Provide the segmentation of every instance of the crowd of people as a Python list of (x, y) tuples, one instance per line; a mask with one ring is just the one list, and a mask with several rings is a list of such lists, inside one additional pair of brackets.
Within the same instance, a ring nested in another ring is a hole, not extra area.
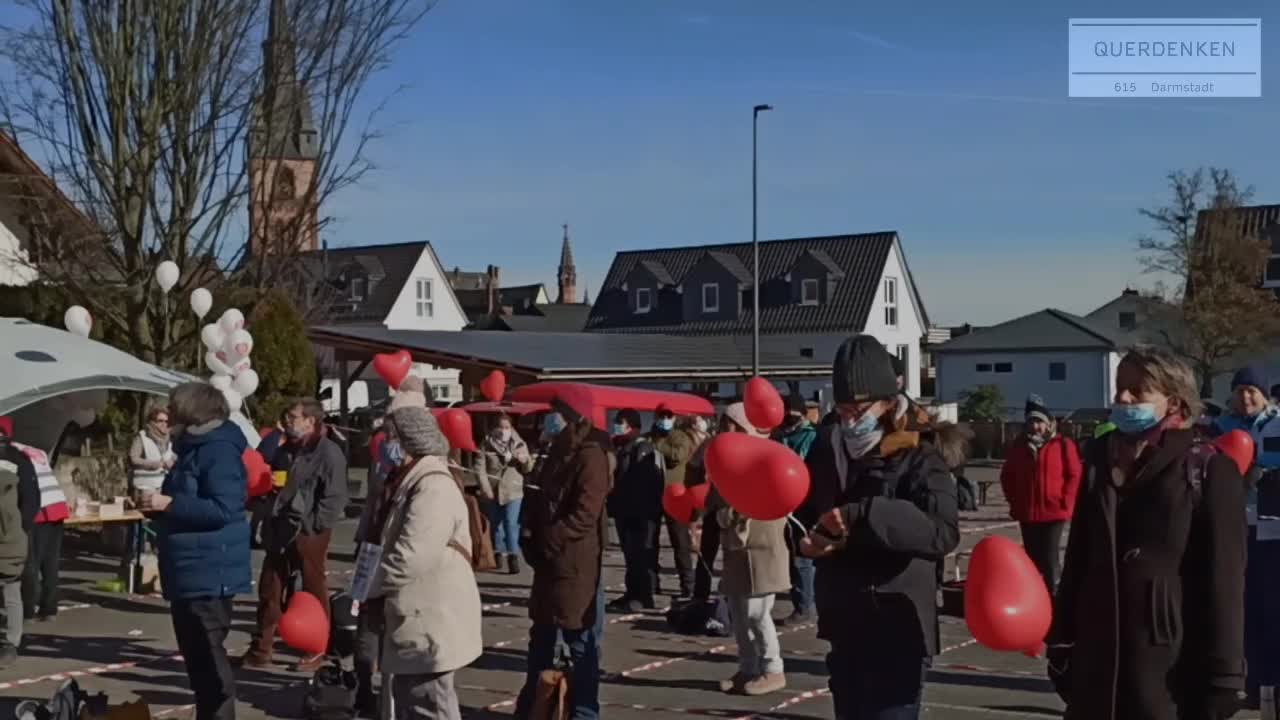
[[(677, 607), (726, 606), (738, 652), (737, 670), (719, 684), (723, 692), (761, 696), (787, 687), (778, 624), (816, 622), (819, 637), (831, 644), (826, 663), (836, 719), (897, 720), (920, 717), (927, 672), (940, 649), (937, 598), (941, 564), (960, 540), (958, 476), (967, 456), (965, 430), (933, 419), (902, 391), (902, 369), (876, 339), (860, 334), (842, 344), (832, 366), (834, 410), (823, 419), (802, 397), (789, 397), (785, 423), (770, 432), (753, 426), (741, 402), (727, 406), (713, 431), (771, 437), (804, 458), (812, 481), (808, 496), (790, 517), (768, 521), (752, 519), (710, 488), (704, 508), (691, 522), (664, 514), (662, 497), (668, 486), (709, 483), (703, 457), (713, 430), (707, 420), (659, 408), (648, 431), (636, 409), (619, 409), (607, 430), (567, 403), (554, 402), (535, 444), (522, 439), (510, 417), (498, 417), (469, 462), (451, 449), (428, 407), (420, 380), (410, 377), (393, 400), (371, 447), (370, 484), (355, 538), (358, 557), (374, 559), (355, 599), (360, 630), (355, 652), (361, 712), (395, 718), (461, 718), (453, 675), (483, 654), (477, 568), (533, 573), (525, 682), (514, 715), (537, 718), (542, 672), (568, 664), (571, 718), (598, 719), (605, 613), (651, 610), (662, 592), (658, 549), (664, 528), (674, 553)], [(1115, 401), (1105, 430), (1079, 448), (1037, 395), (1026, 399), (1024, 432), (1008, 447), (1000, 480), (1029, 555), (1056, 601), (1047, 647), (1049, 674), (1072, 719), (1223, 720), (1237, 712), (1244, 692), (1246, 510), (1257, 472), (1245, 476), (1205, 439), (1238, 428), (1254, 437), (1262, 470), (1280, 461), (1280, 424), (1258, 368), (1243, 369), (1233, 380), (1232, 412), (1202, 424), (1196, 381), (1186, 364), (1161, 350), (1133, 350), (1119, 363)], [(130, 454), (140, 505), (154, 518), (163, 589), (201, 720), (234, 718), (235, 682), (225, 646), (233, 596), (251, 591), (250, 546), (256, 538), (266, 553), (258, 584), (257, 628), (242, 664), (260, 668), (272, 664), (276, 631), (296, 578), (327, 608), (326, 564), (330, 542), (347, 505), (347, 461), (313, 399), (293, 403), (259, 449), (283, 480), (253, 514), (261, 529), (250, 531), (243, 453), (247, 443), (221, 393), (205, 383), (175, 387), (165, 408), (152, 411)], [(8, 444), (12, 429), (0, 422), (0, 577), (6, 600), (49, 614), (55, 606), (45, 563), (32, 559), (57, 542), (39, 532), (40, 515), (54, 525), (58, 498), (42, 487), (27, 458)], [(602, 576), (611, 520), (625, 558), (625, 591), (607, 604)], [(16, 640), (11, 608), (0, 660), (11, 662)], [(327, 661), (321, 653), (302, 658), (297, 669), (312, 672)], [(791, 614), (775, 618), (775, 597), (788, 592)], [(498, 562), (483, 564), (477, 550), (490, 544)], [(1072, 525), (1061, 566), (1061, 539), (1068, 521)]]

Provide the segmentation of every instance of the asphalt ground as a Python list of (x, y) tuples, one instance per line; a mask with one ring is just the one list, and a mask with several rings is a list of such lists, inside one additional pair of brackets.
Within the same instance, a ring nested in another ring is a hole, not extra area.
[[(19, 663), (0, 673), (0, 720), (8, 720), (13, 703), (28, 698), (47, 700), (63, 679), (74, 677), (90, 693), (105, 692), (113, 704), (142, 698), (156, 718), (191, 716), (191, 698), (183, 665), (177, 653), (166, 602), (156, 596), (127, 596), (96, 591), (93, 585), (116, 574), (119, 559), (90, 553), (68, 554), (62, 569), (62, 608), (55, 621), (29, 622)], [(761, 698), (721, 694), (717, 682), (735, 673), (736, 651), (732, 638), (692, 637), (671, 633), (660, 609), (631, 615), (610, 615), (604, 637), (603, 666), (608, 676), (602, 685), (603, 716), (612, 719), (700, 716), (722, 718), (816, 719), (832, 717), (824, 659), (827, 648), (810, 625), (780, 629), (788, 685), (787, 690)], [(959, 619), (943, 618), (942, 648), (927, 682), (926, 718), (1052, 718), (1061, 716), (1062, 705), (1045, 678), (1045, 662), (1018, 654), (992, 652), (979, 646)], [(527, 570), (520, 576), (478, 575), (484, 605), (485, 654), (456, 677), (465, 718), (509, 717), (523, 678), (529, 623), (526, 606), (531, 575)], [(300, 718), (305, 676), (290, 672), (286, 664), (297, 656), (281, 650), (274, 670), (238, 670), (238, 718)], [(964, 517), (960, 555), (949, 560), (948, 575), (958, 562), (963, 573), (966, 551), (990, 534), (1019, 538), (995, 486), (987, 506)], [(330, 556), (330, 587), (336, 590), (348, 584), (353, 564), (351, 537), (356, 521), (350, 520), (337, 530)], [(254, 624), (255, 597), (236, 598), (234, 625), (226, 646), (235, 656), (244, 651)], [(623, 579), (623, 558), (615, 544), (605, 556), (605, 582), (615, 597)], [(665, 587), (675, 587), (669, 551), (664, 551)], [(994, 479), (994, 469), (976, 467), (968, 473), (973, 480)], [(774, 613), (780, 617), (790, 613), (790, 603), (780, 598)], [(255, 570), (261, 562), (261, 552), (254, 552)]]

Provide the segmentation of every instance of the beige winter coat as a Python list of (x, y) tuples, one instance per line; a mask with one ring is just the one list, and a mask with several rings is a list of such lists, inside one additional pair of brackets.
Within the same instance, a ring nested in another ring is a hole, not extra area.
[(414, 465), (398, 487), (382, 536), (383, 553), (371, 596), (385, 596), (385, 624), (381, 670), (393, 674), (428, 674), (455, 671), (472, 663), (482, 654), (481, 601), (474, 573), (468, 559), (450, 544), (469, 549), (471, 545), (467, 507), (444, 458), (428, 457)]
[(753, 596), (770, 594), (787, 591), (791, 587), (788, 552), (785, 539), (786, 518), (770, 521), (752, 520), (720, 502), (715, 515), (721, 529), (721, 544), (724, 554), (720, 585), (720, 592), (726, 595)]

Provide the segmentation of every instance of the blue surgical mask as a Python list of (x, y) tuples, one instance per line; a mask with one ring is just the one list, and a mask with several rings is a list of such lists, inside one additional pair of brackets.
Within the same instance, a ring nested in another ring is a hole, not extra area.
[(627, 425), (621, 424), (615, 424), (613, 428), (613, 434), (616, 436), (621, 436), (629, 434), (629, 429)]
[(846, 422), (843, 426), (843, 431), (847, 436), (855, 438), (864, 437), (876, 431), (879, 426), (878, 418), (868, 412), (863, 414), (859, 419), (853, 422)]
[(657, 429), (661, 431), (668, 432), (674, 428), (674, 420), (671, 418), (662, 418), (657, 420), (656, 425)]
[(403, 462), (403, 452), (399, 441), (393, 440), (383, 441), (381, 448), (381, 455), (384, 462), (393, 467), (397, 467)]
[(558, 415), (553, 414), (545, 417), (543, 427), (544, 434), (548, 437), (556, 437), (562, 432), (565, 426), (564, 420)]
[(1155, 406), (1150, 403), (1136, 403), (1134, 404), (1117, 404), (1112, 407), (1109, 419), (1111, 423), (1115, 425), (1117, 431), (1123, 434), (1132, 435), (1142, 434), (1156, 426), (1160, 420), (1156, 415)]

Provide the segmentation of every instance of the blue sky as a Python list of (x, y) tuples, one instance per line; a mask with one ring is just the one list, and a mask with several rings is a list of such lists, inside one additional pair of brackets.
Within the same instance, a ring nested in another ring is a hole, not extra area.
[[(1211, 100), (1071, 100), (1067, 98), (1067, 17), (1203, 17), (1211, 11), (1204, 2), (914, 3), (911, 11), (843, 1), (563, 0), (440, 0), (372, 92), (407, 84), (379, 123), (388, 135), (372, 152), (380, 168), (364, 185), (333, 200), (330, 241), (340, 245), (430, 238), (447, 267), (499, 264), (507, 282), (553, 281), (562, 223), (569, 222), (581, 281), (596, 289), (616, 250), (744, 240), (750, 237), (750, 114), (755, 102), (777, 106), (761, 123), (760, 233), (762, 238), (898, 230), (933, 321), (991, 323), (1047, 306), (1085, 313), (1129, 285), (1150, 285), (1136, 263), (1133, 238), (1147, 227), (1135, 209), (1163, 200), (1166, 171), (1211, 164), (1228, 167), (1257, 187), (1259, 201), (1280, 202), (1274, 131), (1280, 123), (1276, 52), (1264, 53), (1264, 98)], [(1220, 2), (1213, 17), (1263, 17), (1264, 44), (1276, 48), (1261, 2)]]

